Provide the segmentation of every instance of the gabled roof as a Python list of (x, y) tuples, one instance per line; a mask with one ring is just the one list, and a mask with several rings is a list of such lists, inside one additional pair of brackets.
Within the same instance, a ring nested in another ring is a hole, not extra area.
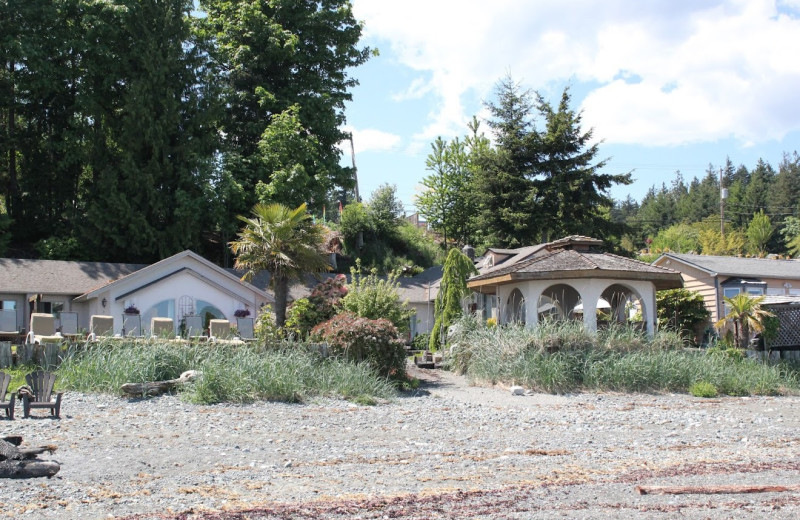
[(682, 286), (680, 273), (671, 269), (659, 267), (635, 260), (607, 253), (569, 249), (556, 249), (521, 262), (489, 271), (471, 278), (467, 283), (470, 288), (507, 283), (523, 280), (573, 278), (622, 278), (652, 281), (658, 289), (678, 288)]
[(106, 285), (99, 287), (80, 295), (75, 301), (80, 301), (90, 299), (98, 296), (100, 292), (112, 285), (120, 284), (125, 280), (133, 276), (146, 276), (148, 273), (155, 272), (170, 264), (179, 264), (184, 260), (188, 258), (192, 259), (219, 273), (220, 275), (247, 287), (269, 301), (274, 301), (274, 298), (262, 290), (249, 283), (241, 281), (239, 277), (211, 262), (190, 250), (186, 250), (172, 256), (150, 265), (144, 267), (123, 277), (113, 281)]
[(438, 293), (443, 273), (443, 266), (434, 266), (413, 277), (402, 278), (398, 279), (398, 292), (401, 301), (406, 299), (411, 303), (425, 303), (435, 301)]
[(746, 258), (738, 257), (688, 254), (665, 253), (653, 263), (672, 267), (672, 262), (677, 261), (704, 271), (713, 276), (726, 276), (748, 278), (756, 277), (763, 278), (789, 278), (800, 279), (800, 260), (783, 260), (759, 258)]
[(144, 268), (147, 264), (66, 261), (0, 258), (0, 291), (10, 293), (78, 295), (92, 288), (99, 287)]

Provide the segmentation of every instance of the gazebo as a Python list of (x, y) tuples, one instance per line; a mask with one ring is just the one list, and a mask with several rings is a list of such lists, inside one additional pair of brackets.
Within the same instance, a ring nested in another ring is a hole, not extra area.
[[(484, 268), (483, 272), (469, 279), (467, 284), (474, 292), (496, 295), (499, 323), (517, 322), (532, 328), (545, 319), (580, 319), (590, 331), (610, 323), (638, 323), (652, 336), (657, 325), (655, 291), (683, 287), (680, 272), (601, 251), (604, 242), (593, 238), (575, 235), (534, 247), (533, 254), (512, 263), (506, 261)], [(506, 255), (513, 260), (520, 256)]]

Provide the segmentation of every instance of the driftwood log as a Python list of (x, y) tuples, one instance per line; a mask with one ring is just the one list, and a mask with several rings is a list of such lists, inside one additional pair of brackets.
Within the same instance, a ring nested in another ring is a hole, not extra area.
[(121, 386), (121, 391), (125, 394), (133, 396), (156, 396), (173, 390), (177, 387), (193, 380), (197, 377), (198, 371), (191, 370), (185, 372), (177, 379), (140, 383), (126, 383)]
[(719, 486), (636, 486), (635, 491), (641, 495), (652, 494), (728, 494), (751, 493), (800, 491), (800, 485), (721, 485)]
[(53, 453), (57, 448), (51, 445), (32, 448), (18, 448), (22, 443), (22, 436), (7, 436), (0, 439), (0, 478), (12, 478), (19, 479), (24, 478), (53, 477), (60, 469), (60, 465), (54, 461), (45, 461), (37, 460), (37, 456), (45, 452)]

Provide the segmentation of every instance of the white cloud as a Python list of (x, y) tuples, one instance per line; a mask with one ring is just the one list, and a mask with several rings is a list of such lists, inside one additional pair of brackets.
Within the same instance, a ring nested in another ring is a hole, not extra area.
[(488, 98), (496, 81), (507, 73), (523, 83), (546, 94), (559, 91), (566, 83), (593, 87), (582, 103), (585, 127), (595, 126), (595, 135), (609, 142), (657, 145), (710, 141), (733, 136), (746, 143), (780, 138), (792, 130), (800, 129), (800, 111), (795, 94), (800, 91), (800, 20), (796, 16), (799, 0), (699, 0), (688, 2), (643, 2), (632, 0), (540, 0), (533, 2), (506, 0), (485, 1), (355, 0), (355, 16), (366, 21), (365, 36), (379, 47), (390, 46), (393, 59), (419, 73), (398, 100), (434, 93), (438, 103), (413, 139), (428, 142), (436, 136), (462, 134), (475, 106), (467, 106), (467, 99)]
[[(343, 131), (353, 134), (353, 144), (356, 154), (372, 151), (385, 151), (398, 150), (402, 143), (402, 138), (398, 135), (375, 129), (356, 129), (351, 126), (344, 126)], [(351, 154), (351, 149), (350, 140), (342, 141), (338, 146), (346, 154)]]

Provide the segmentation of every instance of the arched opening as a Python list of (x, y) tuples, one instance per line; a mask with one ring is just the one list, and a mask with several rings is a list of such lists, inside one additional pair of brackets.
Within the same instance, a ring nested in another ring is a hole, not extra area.
[(524, 325), (526, 322), (526, 310), (525, 299), (520, 289), (514, 288), (510, 294), (506, 303), (506, 323), (514, 323)]
[(203, 328), (207, 329), (209, 325), (209, 321), (212, 319), (227, 319), (223, 312), (211, 303), (201, 300), (196, 300), (196, 304), (197, 314), (203, 318)]
[(582, 299), (577, 290), (570, 286), (565, 284), (556, 284), (545, 289), (539, 297), (537, 307), (537, 314), (540, 322), (548, 320), (557, 320), (581, 319), (582, 314), (581, 310)]
[(646, 326), (644, 302), (637, 291), (621, 284), (613, 284), (604, 290), (601, 296), (601, 300), (607, 302), (606, 308), (598, 308), (598, 312), (597, 319), (599, 328), (606, 327), (613, 324), (627, 325), (640, 328), (645, 331)]

